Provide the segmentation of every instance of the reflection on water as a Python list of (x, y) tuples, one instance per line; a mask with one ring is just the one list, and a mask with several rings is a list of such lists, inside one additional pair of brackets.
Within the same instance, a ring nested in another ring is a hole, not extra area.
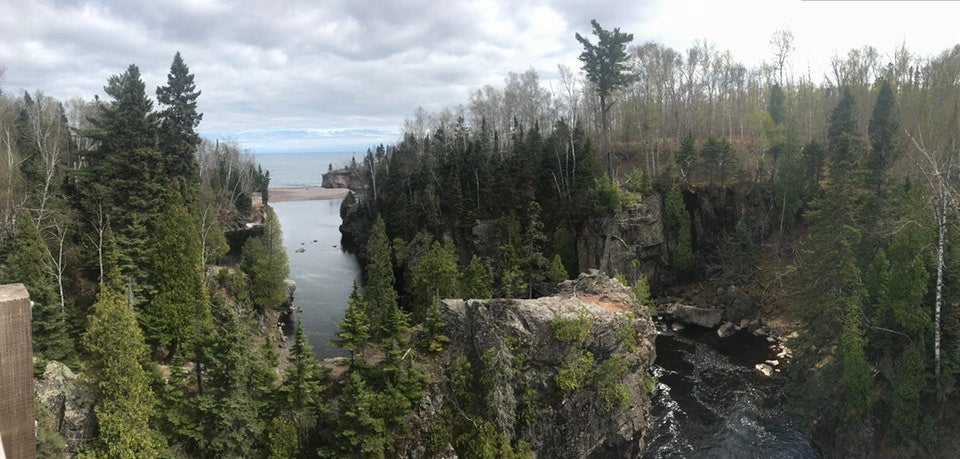
[(343, 199), (314, 201), (296, 201), (271, 203), (282, 225), (290, 268), (290, 277), (297, 283), (294, 304), (302, 309), (302, 320), (310, 342), (320, 358), (344, 356), (348, 353), (328, 343), (336, 331), (336, 327), (343, 316), (354, 280), (359, 281), (361, 273), (356, 257), (343, 251), (341, 244), (339, 207)]

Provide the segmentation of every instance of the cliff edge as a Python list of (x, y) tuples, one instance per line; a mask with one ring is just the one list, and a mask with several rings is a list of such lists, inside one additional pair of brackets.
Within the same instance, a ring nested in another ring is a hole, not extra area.
[(415, 441), (406, 448), (406, 457), (455, 457), (462, 448), (429, 446), (425, 440), (441, 429), (444, 417), (468, 418), (471, 423), (489, 425), (506, 442), (527, 447), (539, 457), (631, 457), (644, 448), (644, 434), (650, 430), (650, 389), (654, 381), (646, 374), (655, 357), (655, 331), (650, 317), (640, 311), (633, 293), (617, 281), (593, 272), (562, 284), (560, 294), (536, 299), (446, 300), (442, 303), (445, 321), (444, 332), (449, 341), (440, 353), (426, 356), (425, 363), (431, 382), (419, 407), (415, 411)]

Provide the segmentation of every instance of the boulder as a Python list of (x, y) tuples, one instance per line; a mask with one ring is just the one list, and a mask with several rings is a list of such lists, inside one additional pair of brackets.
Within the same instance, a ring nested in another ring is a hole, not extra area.
[(737, 330), (736, 326), (730, 322), (723, 322), (717, 330), (717, 334), (719, 338), (725, 338), (734, 334)]
[(677, 320), (687, 324), (691, 324), (709, 328), (713, 328), (720, 324), (722, 317), (722, 310), (711, 308), (705, 308), (675, 303), (667, 306), (665, 312)]
[(771, 366), (765, 363), (755, 365), (755, 370), (759, 373), (765, 377), (769, 377), (773, 374), (774, 370)]

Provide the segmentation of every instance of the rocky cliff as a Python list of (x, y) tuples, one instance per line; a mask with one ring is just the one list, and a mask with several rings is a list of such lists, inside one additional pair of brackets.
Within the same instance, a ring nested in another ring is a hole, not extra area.
[(349, 168), (330, 170), (322, 175), (322, 187), (327, 188), (345, 188), (357, 191), (364, 188), (359, 178), (354, 170)]
[(631, 457), (641, 450), (651, 422), (650, 377), (646, 374), (655, 357), (653, 324), (649, 317), (638, 312), (637, 301), (629, 289), (595, 272), (562, 284), (560, 294), (531, 300), (445, 300), (445, 334), (450, 340), (441, 353), (426, 357), (425, 363), (432, 382), (415, 414), (415, 440), (402, 455), (409, 457), (458, 457), (452, 445), (432, 451), (427, 441), (439, 428), (444, 412), (459, 411), (458, 415), (493, 426), (506, 441), (516, 444), (522, 439), (538, 457)]

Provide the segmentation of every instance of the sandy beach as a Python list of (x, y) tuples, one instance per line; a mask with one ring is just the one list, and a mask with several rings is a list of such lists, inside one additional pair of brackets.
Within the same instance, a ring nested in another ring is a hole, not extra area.
[(274, 202), (297, 201), (318, 200), (337, 199), (344, 198), (350, 190), (343, 188), (338, 188), (334, 189), (317, 186), (306, 186), (302, 187), (269, 188), (269, 201)]

